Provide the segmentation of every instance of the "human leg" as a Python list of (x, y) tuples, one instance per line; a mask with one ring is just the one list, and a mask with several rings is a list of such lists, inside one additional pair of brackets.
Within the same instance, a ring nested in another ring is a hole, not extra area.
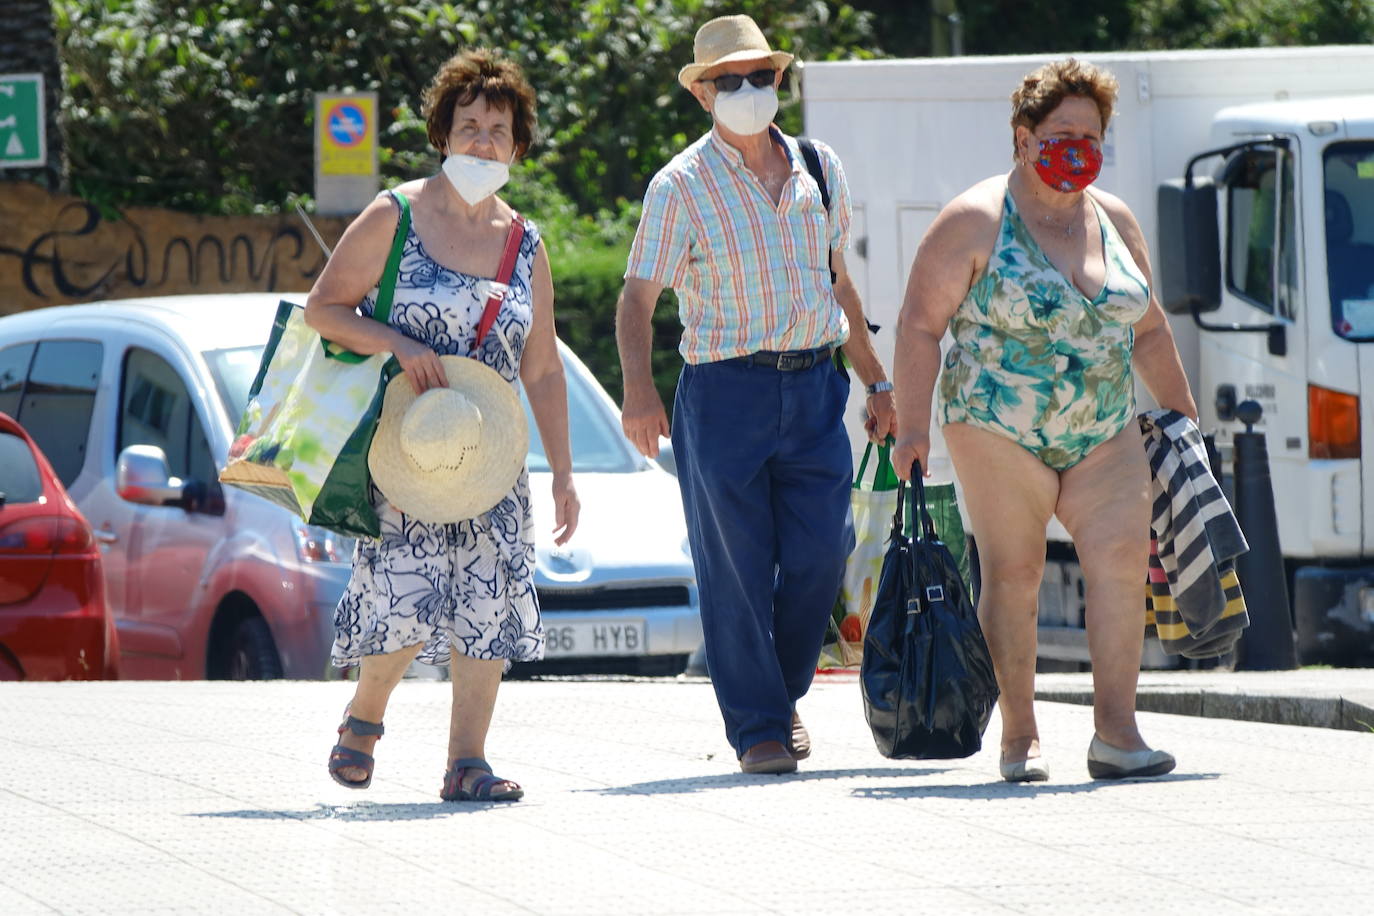
[(777, 572), (774, 585), (772, 622), (776, 654), (789, 701), (794, 706), (811, 684), (824, 635), (852, 544), (852, 527), (847, 525), (853, 472), (849, 440), (842, 422), (849, 384), (829, 361), (806, 371), (781, 374), (782, 428), (777, 453), (767, 466), (772, 480), (771, 507), (777, 539)]
[(790, 731), (790, 701), (776, 655), (772, 631), (773, 594), (776, 559), (771, 504), (771, 484), (765, 467), (774, 450), (780, 410), (776, 371), (735, 363), (712, 363), (685, 367), (677, 390), (671, 431), (697, 581), (708, 666), (730, 744), (740, 756), (753, 745), (769, 741), (785, 742)]
[(962, 423), (947, 423), (942, 430), (962, 486), (963, 497), (977, 544), (982, 574), (977, 611), (991, 653), (1000, 691), (999, 706), (1002, 722), (1001, 750), (1004, 762), (1014, 763), (1039, 756), (1039, 736), (1033, 708), (1039, 586), (1043, 575), (1046, 526), (1052, 515), (1059, 488), (1059, 475), (1017, 443), (999, 434)]
[[(360, 660), (359, 675), (354, 696), (349, 705), (347, 715), (366, 723), (381, 724), (390, 695), (402, 678), (407, 668), (423, 647), (418, 644), (395, 652), (365, 656)], [(337, 746), (370, 756), (380, 735), (359, 734), (345, 727), (340, 735)], [(336, 767), (336, 774), (346, 783), (362, 783), (369, 777), (369, 768), (361, 766)]]
[(480, 659), (468, 657), (454, 651), (450, 660), (452, 697), (448, 758), (449, 764), (443, 795), (448, 800), (514, 800), (521, 788), (515, 782), (493, 777), (490, 769), (485, 763), (485, 744), (505, 663), (500, 659)]
[(1086, 624), (1094, 687), (1094, 721), (1097, 735), (1111, 745), (1128, 752), (1146, 748), (1136, 725), (1135, 702), (1144, 631), (1143, 591), (1149, 551), (1150, 474), (1138, 426), (1132, 421), (1117, 435), (1095, 448), (1082, 461), (1063, 472), (1057, 514), (1074, 540), (1085, 581)]

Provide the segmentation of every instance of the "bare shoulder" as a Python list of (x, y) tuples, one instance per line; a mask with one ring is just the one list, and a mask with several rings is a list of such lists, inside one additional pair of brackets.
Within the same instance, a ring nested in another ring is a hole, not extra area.
[(943, 208), (930, 228), (929, 235), (946, 245), (967, 246), (974, 250), (981, 250), (992, 246), (1000, 222), (1006, 183), (1005, 176), (995, 176), (974, 185), (958, 195)]
[(1119, 232), (1130, 241), (1142, 235), (1138, 222), (1124, 201), (1117, 196), (1101, 189), (1092, 186), (1087, 192), (1093, 200), (1097, 202), (1108, 215)]
[(394, 234), (399, 218), (399, 208), (389, 195), (380, 195), (371, 201), (348, 227), (344, 235), (344, 241), (370, 240), (376, 237), (384, 237), (388, 239)]

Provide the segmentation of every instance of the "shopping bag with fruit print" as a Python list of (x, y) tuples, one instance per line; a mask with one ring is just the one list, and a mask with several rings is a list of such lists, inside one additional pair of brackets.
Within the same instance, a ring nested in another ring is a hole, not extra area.
[[(818, 668), (857, 667), (861, 661), (864, 636), (877, 588), (897, 500), (898, 481), (890, 459), (890, 444), (875, 446), (870, 442), (866, 448), (851, 490), (851, 511), (856, 541), (847, 561), (842, 585)], [(874, 468), (869, 476), (870, 461)]]
[[(324, 340), (304, 322), (303, 308), (284, 299), (281, 303), (220, 481), (253, 492), (294, 512), (306, 522), (351, 536), (379, 536), (379, 520), (369, 501), (368, 453), (379, 417), (387, 382), (402, 370), (389, 352), (364, 357)], [(404, 195), (396, 194), (401, 213), (392, 248), (380, 282), (372, 318), (384, 323), (388, 321), (402, 249), (410, 224), (409, 206)]]

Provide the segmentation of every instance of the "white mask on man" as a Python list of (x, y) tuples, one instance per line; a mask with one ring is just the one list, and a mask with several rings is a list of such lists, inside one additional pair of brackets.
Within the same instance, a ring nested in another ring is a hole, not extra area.
[(442, 165), (442, 170), (458, 192), (468, 204), (474, 206), (493, 194), (509, 181), (509, 163), (462, 154), (452, 154), (446, 157)]
[(746, 81), (738, 90), (731, 92), (717, 92), (713, 108), (714, 116), (719, 123), (734, 133), (746, 136), (754, 135), (766, 130), (777, 113), (779, 102), (774, 86), (754, 87)]

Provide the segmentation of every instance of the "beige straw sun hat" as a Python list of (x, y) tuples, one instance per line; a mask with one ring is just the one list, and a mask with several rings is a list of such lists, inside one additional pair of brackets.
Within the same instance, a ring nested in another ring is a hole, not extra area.
[(368, 456), (368, 466), (376, 486), (393, 506), (412, 518), (431, 523), (453, 523), (481, 515), (499, 503), (515, 483), (525, 463), (530, 438), (524, 410), (513, 386), (494, 370), (470, 357), (440, 356), (449, 387), (431, 389), (417, 397), (406, 375), (398, 374), (386, 387), (382, 411)]
[(702, 25), (696, 33), (694, 41), (694, 62), (680, 69), (679, 83), (690, 91), (691, 84), (710, 68), (723, 63), (768, 57), (775, 69), (784, 70), (794, 58), (792, 54), (771, 49), (764, 35), (753, 19), (746, 15), (733, 15), (715, 18)]

